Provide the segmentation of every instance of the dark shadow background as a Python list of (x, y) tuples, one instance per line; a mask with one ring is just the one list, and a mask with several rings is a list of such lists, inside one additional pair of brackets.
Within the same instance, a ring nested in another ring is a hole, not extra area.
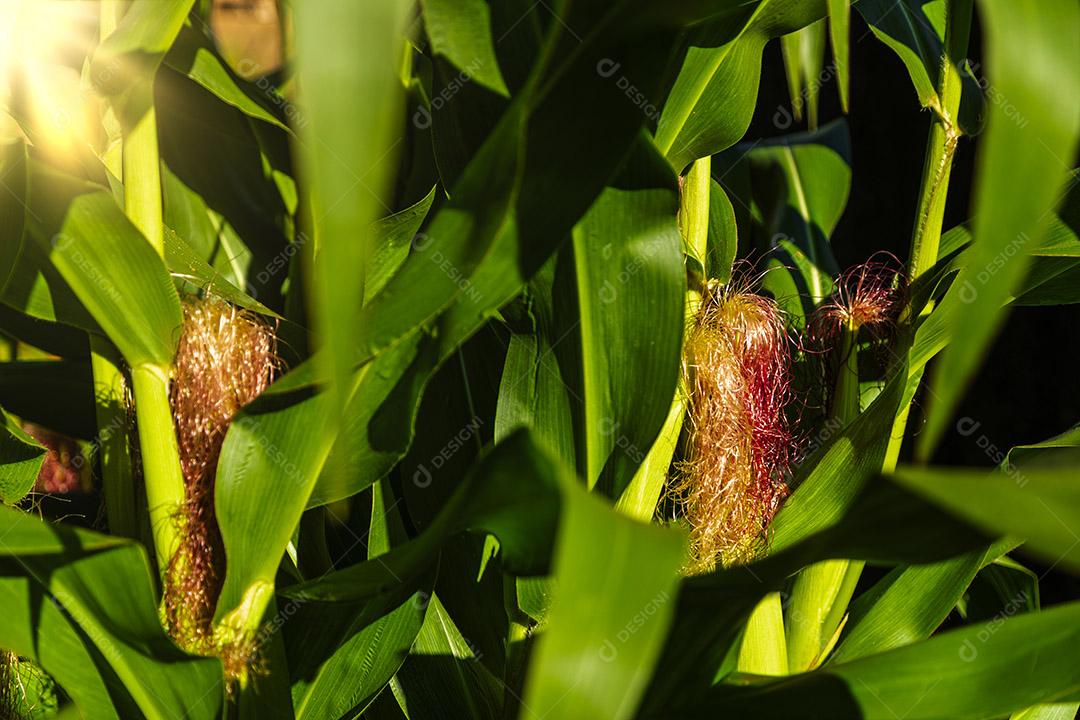
[[(907, 258), (930, 119), (930, 112), (922, 110), (906, 70), (898, 57), (873, 36), (857, 12), (852, 12), (850, 126), (853, 154), (852, 192), (845, 212), (831, 240), (841, 267), (857, 264), (877, 250), (888, 250), (903, 260)], [(1010, 312), (976, 378), (954, 416), (970, 418), (980, 423), (977, 433), (964, 437), (954, 430), (946, 434), (934, 458), (934, 464), (992, 467), (997, 462), (975, 440), (982, 436), (1002, 453), (1014, 446), (1046, 440), (1080, 422), (1080, 305), (1048, 308), (1019, 308)], [(779, 42), (772, 42), (765, 49), (760, 92), (755, 115), (745, 139), (772, 137), (805, 129), (805, 122), (780, 131), (772, 121), (778, 107), (791, 108)], [(947, 230), (964, 221), (971, 215), (977, 139), (963, 138), (959, 144), (953, 166), (943, 229)], [(1051, 570), (1042, 581), (1043, 603), (1047, 605), (1080, 597), (1080, 579)], [(842, 115), (835, 80), (823, 84), (820, 93), (819, 126)], [(973, 61), (981, 61), (981, 35), (976, 17), (968, 56)], [(917, 397), (909, 428), (922, 426), (922, 408)], [(1020, 559), (1041, 574), (1049, 570), (1028, 556)], [(904, 446), (901, 462), (910, 456), (910, 447)]]

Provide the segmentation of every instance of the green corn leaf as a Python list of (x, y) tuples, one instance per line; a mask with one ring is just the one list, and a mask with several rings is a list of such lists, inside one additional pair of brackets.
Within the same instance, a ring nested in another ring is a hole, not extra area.
[[(325, 634), (319, 636), (317, 623), (309, 619), (304, 625), (315, 631), (302, 638), (310, 647), (305, 651), (294, 650), (290, 655), (300, 671), (292, 688), (293, 700), (297, 720), (341, 717), (362, 712), (401, 667), (423, 624), (431, 593), (429, 582), (425, 589), (397, 591), (375, 599), (361, 608), (347, 607), (335, 609), (313, 608), (324, 616), (320, 623)], [(316, 663), (311, 662), (312, 654), (328, 654)], [(319, 643), (311, 648), (312, 634), (319, 638)], [(299, 615), (306, 619), (312, 616)]]
[[(545, 269), (530, 296), (541, 322), (532, 327), (524, 320), (521, 336), (513, 338), (503, 378), (496, 432), (505, 433), (520, 423), (532, 427), (592, 485), (599, 481), (604, 491), (617, 497), (629, 483), (665, 420), (678, 382), (686, 285), (679, 232), (674, 220), (678, 204), (672, 175), (650, 145), (640, 143), (617, 177), (573, 231), (572, 245)], [(632, 389), (647, 386), (656, 390), (646, 396)]]
[(275, 319), (280, 319), (279, 315), (257, 301), (222, 275), (198, 255), (187, 242), (182, 239), (170, 228), (166, 227), (164, 238), (164, 260), (171, 274), (185, 285), (193, 288), (198, 292), (206, 292), (238, 306)]
[[(942, 110), (942, 102), (939, 93), (939, 76), (943, 60), (946, 17), (945, 0), (901, 0), (895, 3), (870, 0), (853, 4), (878, 39), (895, 52), (905, 65), (922, 106)], [(982, 84), (965, 64), (959, 68), (962, 86), (962, 91), (957, 121), (960, 131), (968, 135), (976, 135), (982, 130), (986, 105)], [(838, 3), (842, 0), (829, 0)]]
[[(217, 616), (240, 606), (245, 593), (272, 587), (278, 561), (305, 507), (321, 504), (358, 492), (385, 474), (408, 448), (396, 439), (390, 445), (368, 435), (371, 420), (389, 395), (400, 387), (415, 400), (416, 388), (401, 378), (418, 366), (429, 373), (434, 363), (432, 355), (416, 349), (425, 336), (414, 332), (410, 342), (401, 342), (350, 376), (344, 416), (347, 440), (338, 445), (334, 456), (339, 466), (327, 468), (329, 454), (340, 434), (330, 394), (310, 384), (324, 369), (317, 360), (295, 370), (276, 385), (278, 398), (263, 400), (246, 409), (232, 424), (220, 454), (215, 502), (230, 565)], [(413, 291), (429, 283), (432, 296), (444, 296), (446, 302), (461, 289), (432, 259), (441, 246), (432, 242), (415, 252), (373, 297), (363, 312), (373, 321), (361, 332), (384, 343), (389, 336), (410, 330), (417, 315), (424, 316), (426, 303), (415, 301)], [(478, 213), (487, 219), (487, 227), (473, 235), (468, 207), (450, 205), (437, 215), (431, 227), (445, 228), (446, 242), (470, 253), (464, 241), (497, 231), (499, 215), (480, 197)], [(492, 138), (492, 150), (477, 161), (470, 182), (477, 184), (497, 173), (498, 163), (515, 152), (517, 126), (508, 120), (506, 135)], [(257, 494), (272, 511), (250, 503), (252, 487), (266, 488)], [(415, 405), (407, 408), (403, 435), (407, 444)], [(354, 459), (365, 472), (357, 476), (348, 471)], [(432, 282), (429, 272), (443, 279), (441, 283)], [(287, 390), (292, 382), (298, 389)]]
[(321, 578), (281, 590), (288, 597), (323, 601), (352, 602), (376, 595), (418, 576), (430, 565), (439, 548), (450, 535), (468, 530), (490, 533), (499, 540), (502, 564), (508, 571), (525, 575), (541, 574), (548, 568), (560, 503), (560, 488), (569, 483), (561, 466), (530, 438), (526, 431), (521, 431), (504, 440), (481, 462), (459, 487), (435, 520), (416, 538), (372, 560), (331, 573)]
[(64, 525), (46, 523), (32, 515), (10, 508), (0, 507), (0, 526), (5, 531), (4, 542), (0, 547), (0, 555), (7, 555), (23, 557), (59, 555), (69, 550), (87, 553), (116, 547), (125, 544), (124, 540)]
[(690, 47), (660, 116), (656, 134), (657, 145), (678, 172), (695, 159), (716, 153), (732, 145), (745, 133), (752, 117), (759, 82), (762, 50), (769, 39), (788, 34), (819, 20), (826, 14), (824, 3), (783, 0), (765, 0), (726, 14), (694, 31), (690, 38)]
[(462, 72), (462, 77), (472, 80), (502, 96), (509, 96), (509, 91), (500, 71), (493, 43), (489, 6), (482, 0), (423, 0), (423, 11), (426, 31), (431, 41), (433, 52), (444, 57)]
[(28, 435), (4, 409), (0, 407), (0, 502), (7, 504), (17, 503), (32, 489), (45, 459), (47, 449)]
[(822, 73), (824, 62), (826, 35), (826, 24), (824, 20), (819, 20), (781, 38), (784, 61), (787, 75), (793, 114), (796, 120), (802, 121), (805, 106), (808, 126), (810, 130), (816, 129), (818, 124), (818, 110)]
[(287, 131), (253, 118), (221, 100), (197, 82), (165, 65), (155, 77), (155, 98), (160, 152), (164, 165), (162, 179), (165, 223), (233, 285), (246, 290), (268, 306), (279, 308), (284, 265), (298, 253), (293, 241), (310, 251), (315, 245), (299, 241), (312, 239), (309, 231), (296, 231), (296, 215), (299, 203)]
[[(737, 197), (744, 206), (757, 208), (757, 215), (752, 222), (757, 248), (769, 258), (770, 269), (762, 284), (795, 318), (801, 318), (832, 292), (832, 278), (840, 271), (828, 241), (846, 207), (851, 185), (851, 148), (847, 123), (841, 118), (813, 132), (792, 134), (779, 139), (740, 144), (717, 160), (717, 172), (727, 179), (729, 189), (738, 188)], [(737, 179), (741, 174), (746, 178), (741, 182)]]
[(138, 713), (138, 708), (128, 696), (124, 705), (121, 699), (126, 697), (118, 680), (113, 688), (109, 688), (110, 675), (100, 672), (97, 664), (105, 662), (99, 653), (80, 636), (77, 625), (54, 603), (38, 601), (40, 592), (34, 582), (21, 574), (25, 570), (6, 560), (0, 563), (0, 600), (5, 610), (0, 622), (0, 646), (36, 663), (58, 683), (70, 697), (81, 716), (115, 720), (121, 717), (114, 702), (130, 713)]
[[(391, 590), (362, 605), (322, 604), (305, 604), (289, 599), (281, 603), (277, 617), (298, 613), (299, 622), (286, 625), (284, 654), (294, 678), (292, 692), (297, 717), (340, 717), (350, 708), (357, 712), (370, 702), (403, 667), (412, 646), (419, 642), (418, 633), (427, 625), (433, 593), (433, 575)], [(388, 483), (383, 482), (373, 486), (367, 553), (369, 559), (385, 553), (404, 533)]]
[(828, 0), (829, 20), (829, 32), (842, 109), (846, 114), (849, 110), (850, 82), (849, 60), (850, 56), (850, 14), (851, 4), (850, 0)]
[[(143, 714), (149, 717), (185, 716), (195, 718), (216, 718), (225, 695), (220, 663), (215, 659), (193, 659), (180, 652), (165, 634), (158, 619), (154, 578), (144, 548), (121, 539), (48, 523), (19, 511), (0, 507), (0, 532), (5, 538), (0, 553), (5, 556), (5, 577), (24, 576), (34, 590), (29, 611), (34, 614), (37, 604), (54, 602), (89, 641), (89, 653), (102, 657)], [(39, 613), (40, 620), (59, 633), (53, 613)]]
[(1016, 545), (1017, 541), (1006, 541), (954, 558), (924, 565), (912, 565), (895, 568), (851, 604), (849, 617), (841, 641), (829, 661), (836, 664), (926, 639), (939, 627), (956, 605), (979, 571)]
[(163, 263), (143, 236), (125, 216), (107, 192), (91, 192), (70, 198), (70, 205), (56, 209), (60, 218), (58, 233), (47, 237), (38, 236), (38, 245), (89, 313), (114, 343), (130, 365), (171, 366), (182, 321), (179, 299)]
[(107, 95), (117, 96), (129, 89), (140, 77), (151, 76), (165, 54), (172, 45), (195, 0), (134, 0), (126, 9), (116, 28), (95, 51), (90, 68), (90, 73), (95, 86)]
[(26, 165), (26, 143), (19, 141), (11, 141), (0, 144), (0, 171), (3, 175), (6, 191), (0, 199), (0, 226), (5, 228), (6, 237), (0, 248), (0, 298), (3, 293), (14, 270), (22, 248), (26, 195), (28, 181)]
[[(788, 679), (751, 683), (743, 686), (719, 685), (698, 700), (670, 710), (664, 717), (699, 717), (704, 708), (738, 715), (751, 714), (764, 718), (786, 718), (802, 714), (808, 706), (827, 717), (893, 718), (998, 717), (1039, 702), (1072, 699), (1079, 693), (1080, 675), (1075, 658), (1080, 647), (1080, 603), (1070, 603), (1039, 613), (1025, 614), (948, 632), (926, 641), (854, 661), (834, 665)], [(1019, 665), (1030, 670), (1019, 682), (1015, 670)]]
[[(924, 564), (949, 559), (987, 546), (991, 538), (908, 491), (887, 481), (865, 482), (840, 509), (827, 515), (813, 530), (754, 563), (688, 579), (681, 586), (675, 618), (659, 666), (665, 671), (654, 676), (642, 713), (643, 717), (661, 716), (682, 699), (708, 692), (726, 667), (746, 620), (761, 598), (770, 592), (785, 591), (791, 576), (810, 564), (833, 559), (859, 560), (878, 563)], [(798, 507), (792, 495), (788, 509)], [(837, 444), (848, 445), (852, 441), (843, 438)], [(872, 407), (859, 420), (874, 412)]]
[(355, 357), (360, 333), (367, 330), (367, 319), (359, 318), (373, 242), (369, 226), (383, 213), (398, 141), (393, 129), (400, 119), (401, 86), (395, 64), (401, 56), (407, 4), (398, 0), (383, 0), (367, 3), (306, 3), (294, 7), (300, 81), (304, 88), (306, 126), (301, 133), (301, 165), (310, 187), (315, 246), (311, 293), (314, 329), (325, 346), (320, 358), (328, 378), (330, 431), (339, 430), (354, 385)]
[(707, 272), (708, 276), (722, 283), (727, 283), (731, 279), (732, 268), (738, 249), (738, 233), (735, 210), (728, 194), (721, 185), (714, 180), (710, 180), (710, 191)]
[(1016, 446), (1011, 449), (1002, 465), (1004, 471), (1009, 472), (1018, 468), (1022, 471), (1027, 468), (1050, 467), (1066, 464), (1077, 460), (1077, 449), (1080, 445), (1080, 424), (1062, 433), (1047, 440), (1033, 444)]
[(1074, 570), (1080, 569), (1080, 545), (1076, 541), (1075, 529), (1080, 521), (1077, 498), (1080, 494), (1079, 469), (1074, 455), (1071, 464), (1056, 468), (1015, 469), (989, 474), (975, 470), (954, 470), (903, 468), (897, 471), (896, 481), (904, 485), (973, 525), (995, 534), (1006, 534), (1025, 539), (1025, 549), (1052, 563)]
[(422, 224), (427, 216), (436, 195), (436, 188), (432, 187), (431, 191), (423, 198), (411, 206), (377, 221), (373, 228), (376, 240), (365, 289), (365, 302), (381, 291), (406, 260)]
[(826, 427), (820, 440), (822, 447), (801, 464), (793, 481), (794, 491), (775, 518), (771, 527), (770, 553), (779, 552), (841, 517), (867, 482), (879, 473), (888, 441), (891, 426), (904, 384), (905, 373), (896, 374), (870, 406), (845, 428), (831, 431)]
[(679, 389), (657, 438), (645, 456), (629, 484), (620, 496), (616, 504), (617, 509), (643, 522), (647, 522), (652, 519), (662, 495), (686, 416), (686, 400), (683, 390)]
[(869, 26), (872, 33), (899, 56), (906, 68), (923, 107), (941, 107), (937, 91), (941, 59), (944, 51), (942, 40), (924, 9), (922, 0), (902, 0), (895, 2), (884, 0), (861, 0), (853, 5)]
[(1040, 705), (1034, 706), (1013, 714), (1010, 720), (1073, 720), (1080, 708), (1079, 702)]
[(358, 334), (354, 363), (364, 362), (433, 319), (459, 294), (475, 292), (469, 278), (488, 253), (496, 237), (505, 225), (508, 211), (515, 197), (521, 154), (522, 116), (511, 110), (485, 144), (453, 191), (450, 201), (436, 213), (429, 226), (412, 240), (412, 252), (397, 271), (364, 307), (359, 316), (361, 330)]
[[(1046, 300), (1067, 302), (1075, 293), (1075, 288), (1068, 284), (1071, 274), (1080, 264), (1080, 242), (1075, 231), (1056, 214), (1050, 219), (1046, 237), (1032, 251), (1033, 259), (1024, 281), (1005, 302), (1022, 304), (1023, 298), (1043, 293)], [(971, 301), (971, 291), (953, 278), (937, 302), (933, 313), (919, 324), (909, 358), (910, 373), (918, 372), (931, 359), (945, 348), (951, 340), (950, 328), (961, 308)], [(934, 285), (943, 282), (970, 262), (972, 234), (965, 226), (959, 226), (942, 235), (941, 260), (935, 272), (927, 274)], [(1062, 215), (1072, 211), (1077, 195), (1068, 196)], [(912, 292), (914, 297), (929, 287), (923, 284), (919, 293)]]
[(308, 508), (327, 504), (360, 492), (388, 473), (407, 451), (413, 434), (412, 427), (417, 410), (415, 403), (418, 388), (413, 385), (417, 372), (430, 372), (433, 362), (425, 347), (423, 333), (417, 333), (377, 357), (357, 375), (357, 388), (346, 410), (346, 421), (340, 433), (352, 436), (353, 442), (343, 442), (338, 435), (306, 502)]
[[(225, 102), (252, 118), (275, 126), (289, 133), (286, 115), (290, 113), (299, 114), (298, 110), (266, 83), (254, 83), (242, 79), (232, 70), (216, 50), (211, 39), (204, 33), (189, 25), (181, 28), (164, 61), (167, 66), (187, 76)], [(240, 71), (255, 73), (260, 69), (253, 67), (241, 67)], [(303, 123), (301, 115), (293, 118), (295, 122)]]
[(2, 299), (5, 305), (32, 318), (65, 325), (100, 334), (101, 330), (50, 259), (54, 239), (61, 231), (65, 212), (77, 195), (104, 190), (99, 186), (56, 170), (29, 156), (26, 162), (26, 196), (30, 199), (25, 211), (21, 249), (18, 253), (4, 289)]
[[(529, 669), (523, 707), (549, 718), (579, 718), (584, 717), (631, 718), (659, 655), (673, 609), (679, 570), (686, 560), (684, 536), (670, 529), (650, 527), (616, 513), (605, 503), (574, 486), (568, 492), (560, 526), (554, 563), (555, 599), (548, 615), (548, 627), (538, 640)], [(582, 548), (596, 547), (599, 542), (607, 547), (606, 553), (582, 552)]]
[(234, 619), (235, 625), (258, 623), (272, 593), (274, 579), (280, 560), (304, 509), (314, 483), (333, 443), (328, 416), (330, 408), (326, 394), (307, 389), (297, 391), (269, 393), (247, 407), (233, 420), (221, 448), (215, 490), (215, 508), (228, 562), (226, 576), (217, 607), (217, 619), (239, 608), (242, 615)]
[[(686, 280), (681, 261), (681, 237), (672, 219), (678, 203), (673, 179), (652, 147), (639, 145), (610, 188), (604, 191), (573, 232), (573, 258), (581, 332), (582, 389), (585, 457), (582, 473), (589, 485), (599, 481), (603, 490), (614, 498), (621, 494), (661, 428), (677, 387), (680, 364)], [(648, 394), (633, 391), (642, 387), (652, 388)]]
[(500, 717), (503, 688), (500, 680), (490, 673), (481, 661), (478, 651), (461, 633), (437, 594), (432, 594), (428, 602), (425, 618), (409, 656), (395, 678), (393, 688), (399, 704), (412, 717), (432, 717), (440, 715), (494, 720)]

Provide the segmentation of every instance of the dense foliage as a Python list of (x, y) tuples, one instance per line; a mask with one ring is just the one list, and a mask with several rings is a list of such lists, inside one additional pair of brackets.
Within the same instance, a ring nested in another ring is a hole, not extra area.
[[(1080, 303), (1080, 207), (1073, 164), (1080, 135), (1080, 6), (1073, 0), (578, 0), (279, 1), (285, 65), (274, 71), (221, 50), (208, 23), (209, 3), (184, 0), (13, 1), (1, 6), (0, 285), (0, 716), (115, 718), (671, 718), (675, 717), (1072, 718), (1080, 703), (1080, 599), (1041, 607), (1039, 572), (1080, 573), (1080, 433), (1074, 428), (1036, 445), (1000, 449), (956, 409), (1011, 307)], [(883, 227), (860, 228), (867, 263), (843, 269), (829, 241), (859, 181), (845, 117), (818, 125), (821, 93), (835, 92), (848, 110), (852, 13), (891, 51), (912, 82), (892, 89), (932, 117), (906, 259), (878, 252)], [(764, 47), (781, 44), (792, 102), (775, 113), (779, 138), (749, 137)], [(964, 143), (977, 149), (971, 221), (943, 229), (953, 156)], [(984, 447), (991, 469), (936, 467), (933, 454), (949, 431)], [(983, 37), (981, 64), (967, 60), (974, 25)]]

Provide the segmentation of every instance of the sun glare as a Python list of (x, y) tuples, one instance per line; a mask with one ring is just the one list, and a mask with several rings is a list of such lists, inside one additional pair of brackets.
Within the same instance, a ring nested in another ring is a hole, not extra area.
[(89, 0), (0, 0), (0, 106), (4, 111), (0, 130), (5, 138), (26, 136), (29, 141), (50, 151), (69, 153), (77, 143), (90, 143), (97, 133), (90, 108), (98, 101), (82, 79), (84, 64), (97, 38), (98, 10), (100, 3)]

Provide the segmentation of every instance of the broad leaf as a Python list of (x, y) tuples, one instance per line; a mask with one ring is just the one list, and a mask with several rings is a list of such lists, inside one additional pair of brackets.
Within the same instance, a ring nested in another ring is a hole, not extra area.
[(849, 111), (850, 79), (849, 63), (850, 53), (850, 14), (851, 4), (850, 0), (827, 0), (829, 15), (829, 32), (842, 109), (845, 113)]
[[(532, 287), (530, 317), (523, 317), (509, 350), (497, 421), (503, 434), (519, 423), (534, 427), (568, 463), (573, 463), (591, 486), (599, 481), (604, 491), (616, 496), (626, 487), (664, 421), (678, 382), (686, 285), (679, 232), (675, 223), (676, 199), (673, 177), (648, 144), (640, 143), (609, 187), (573, 231), (572, 247), (563, 251)], [(642, 386), (654, 389), (647, 395), (634, 390)]]
[(812, 131), (818, 126), (818, 109), (822, 70), (824, 62), (826, 34), (826, 20), (819, 20), (801, 29), (782, 37), (781, 41), (793, 113), (796, 120), (802, 121), (805, 107), (808, 126)]
[[(912, 720), (948, 717), (995, 718), (1040, 702), (1076, 699), (1080, 682), (1080, 603), (1070, 603), (1041, 613), (1025, 614), (945, 633), (930, 640), (847, 663), (837, 664), (788, 679), (733, 685), (719, 685), (698, 700), (670, 710), (664, 717), (699, 717), (704, 708), (763, 718), (787, 718), (803, 713), (808, 706), (824, 716), (895, 719), (898, 715)], [(1017, 682), (1016, 667), (1025, 667), (1025, 682)]]
[(944, 51), (942, 41), (926, 13), (923, 0), (861, 0), (853, 5), (869, 26), (874, 35), (897, 54), (903, 62), (910, 76), (922, 107), (940, 107), (940, 101), (937, 89), (942, 55)]
[(540, 574), (547, 570), (561, 501), (559, 490), (570, 483), (564, 469), (522, 431), (502, 442), (475, 468), (427, 529), (414, 539), (370, 561), (354, 565), (300, 585), (284, 589), (282, 594), (301, 599), (342, 602), (352, 602), (375, 596), (421, 575), (431, 564), (439, 549), (450, 535), (468, 530), (490, 533), (499, 539), (502, 565), (510, 572), (526, 575)]
[[(294, 121), (303, 122), (303, 117), (295, 118), (297, 110), (265, 82), (258, 84), (244, 80), (235, 73), (218, 53), (211, 39), (192, 26), (183, 26), (164, 61), (168, 66), (194, 80), (226, 103), (255, 119), (274, 125), (285, 131), (289, 131), (285, 116), (291, 111), (294, 115)], [(239, 68), (256, 72), (259, 68)]]
[[(554, 567), (555, 597), (544, 633), (539, 638), (530, 665), (523, 706), (542, 717), (559, 718), (603, 717), (616, 719), (633, 717), (659, 655), (675, 604), (676, 582), (686, 558), (684, 537), (672, 529), (651, 527), (615, 513), (606, 503), (576, 487), (571, 488), (560, 523)], [(607, 548), (603, 553), (587, 551), (602, 544)]]
[(293, 646), (290, 658), (295, 665), (296, 681), (293, 685), (293, 698), (297, 720), (338, 718), (361, 712), (383, 688), (405, 660), (424, 621), (430, 590), (429, 584), (426, 590), (400, 591), (375, 598), (361, 607), (321, 608), (316, 605), (297, 615), (298, 625), (308, 630), (307, 636), (296, 640), (306, 647)]
[[(158, 618), (154, 576), (143, 548), (120, 539), (43, 522), (35, 517), (7, 508), (0, 509), (0, 532), (4, 534), (3, 554), (17, 561), (18, 574), (25, 574), (36, 592), (31, 593), (31, 603), (55, 603), (92, 643), (93, 653), (100, 654), (145, 716), (154, 717), (179, 716), (197, 718), (216, 718), (225, 695), (220, 664), (216, 659), (193, 659), (179, 651), (165, 634)], [(46, 622), (44, 629), (57, 632), (51, 612), (39, 613), (40, 622)]]
[(479, 720), (499, 718), (503, 691), (501, 681), (490, 673), (482, 663), (477, 649), (461, 633), (437, 594), (432, 594), (427, 603), (427, 612), (409, 656), (395, 678), (393, 686), (394, 693), (403, 709), (415, 718), (440, 716), (467, 717)]
[(1080, 548), (1075, 529), (1080, 526), (1080, 469), (1074, 455), (1072, 464), (1056, 468), (1015, 469), (1005, 472), (986, 473), (975, 470), (957, 470), (901, 468), (896, 475), (897, 481), (968, 522), (993, 534), (1008, 534), (1025, 539), (1025, 548), (1053, 564), (1059, 563), (1075, 571), (1080, 569)]
[[(732, 181), (741, 173), (746, 174), (749, 193), (738, 199), (743, 205), (754, 209), (755, 246), (768, 258), (769, 271), (762, 283), (781, 304), (798, 318), (812, 311), (813, 307), (832, 292), (832, 278), (840, 271), (828, 241), (846, 206), (851, 183), (850, 141), (846, 122), (841, 118), (814, 132), (794, 134), (777, 139), (738, 145), (718, 161), (718, 173)], [(792, 294), (789, 289), (792, 283), (799, 292)]]
[(166, 367), (171, 365), (182, 320), (179, 299), (162, 261), (142, 235), (124, 215), (111, 196), (103, 191), (76, 195), (65, 208), (54, 208), (62, 219), (57, 234), (49, 238), (38, 237), (39, 245), (82, 303), (132, 366), (151, 365)]
[[(653, 677), (643, 716), (661, 716), (682, 698), (693, 698), (708, 691), (728, 666), (724, 660), (732, 655), (747, 617), (766, 593), (784, 590), (792, 575), (808, 565), (825, 560), (846, 559), (883, 563), (925, 564), (986, 547), (989, 537), (943, 512), (912, 493), (887, 481), (864, 483), (841, 508), (829, 514), (807, 534), (748, 566), (736, 567), (685, 580), (680, 590), (676, 615), (659, 666), (665, 670)], [(842, 438), (837, 445), (848, 445), (852, 441)], [(874, 412), (872, 407), (860, 420)]]
[(790, 0), (762, 0), (706, 24), (691, 34), (689, 48), (676, 81), (665, 103), (656, 132), (657, 146), (669, 159), (675, 169), (680, 171), (695, 159), (716, 153), (734, 144), (745, 132), (751, 120), (759, 83), (762, 51), (768, 40), (798, 30), (824, 17), (826, 10), (823, 2), (797, 2)]
[(126, 9), (116, 28), (96, 50), (90, 68), (91, 76), (96, 87), (108, 95), (119, 95), (129, 88), (141, 77), (151, 76), (179, 32), (195, 0), (134, 0)]
[(978, 572), (1017, 543), (1009, 541), (943, 561), (924, 565), (912, 565), (895, 568), (852, 603), (842, 639), (829, 662), (843, 662), (926, 639), (937, 629), (958, 603)]
[[(304, 88), (304, 114), (308, 121), (301, 135), (301, 160), (311, 194), (315, 249), (311, 293), (314, 327), (325, 349), (319, 359), (329, 379), (329, 431), (336, 432), (341, 426), (354, 383), (355, 351), (360, 333), (367, 329), (367, 320), (359, 319), (369, 264), (374, 246), (369, 225), (381, 215), (389, 187), (396, 144), (392, 130), (400, 118), (401, 87), (394, 64), (400, 56), (408, 4), (399, 0), (360, 3), (305, 3), (294, 7), (300, 81)], [(307, 493), (289, 512), (298, 518)]]
[(0, 502), (10, 505), (18, 502), (32, 489), (40, 471), (48, 451), (23, 430), (18, 424), (4, 409), (0, 407)]
[(493, 43), (489, 6), (484, 0), (423, 0), (423, 13), (425, 25), (434, 53), (443, 56), (458, 68), (464, 81), (472, 80), (500, 95), (508, 96), (509, 92), (500, 71)]

